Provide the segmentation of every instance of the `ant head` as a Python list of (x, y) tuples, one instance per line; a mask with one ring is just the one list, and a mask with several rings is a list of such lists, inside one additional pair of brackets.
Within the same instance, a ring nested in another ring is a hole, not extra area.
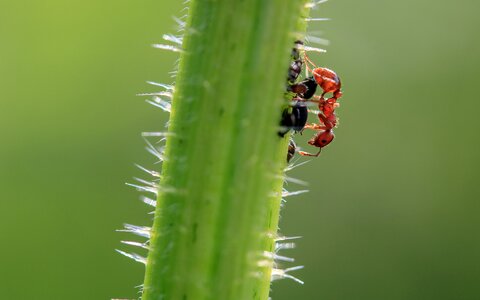
[(320, 132), (311, 139), (308, 143), (313, 146), (321, 148), (325, 147), (332, 142), (334, 138), (334, 134), (332, 130), (328, 130)]

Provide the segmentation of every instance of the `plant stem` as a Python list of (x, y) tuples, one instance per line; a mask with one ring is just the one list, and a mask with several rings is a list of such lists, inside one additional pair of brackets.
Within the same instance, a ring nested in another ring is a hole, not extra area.
[(268, 1), (262, 0), (191, 0), (173, 103), (161, 181), (150, 242), (142, 300), (267, 299), (273, 262), (265, 253), (274, 251), (274, 239), (276, 238), (288, 138), (279, 138), (277, 133), (284, 97), (286, 75), (291, 49), (295, 40), (304, 38), (305, 0)]

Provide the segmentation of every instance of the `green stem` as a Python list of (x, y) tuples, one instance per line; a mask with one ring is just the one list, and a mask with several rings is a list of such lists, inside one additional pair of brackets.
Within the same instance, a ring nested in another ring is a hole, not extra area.
[(167, 143), (154, 223), (152, 228), (142, 300), (267, 299), (273, 262), (264, 253), (274, 251), (274, 241), (277, 231), (286, 154), (287, 138), (282, 139), (276, 134), (284, 100), (285, 80), (291, 49), (295, 40), (304, 38), (305, 0), (268, 1), (262, 0), (193, 0), (190, 5), (190, 15), (187, 23), (174, 97)]

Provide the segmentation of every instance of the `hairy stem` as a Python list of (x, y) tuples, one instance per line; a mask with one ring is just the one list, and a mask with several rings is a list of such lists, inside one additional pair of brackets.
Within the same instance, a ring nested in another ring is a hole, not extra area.
[(190, 6), (174, 97), (159, 193), (151, 235), (142, 300), (267, 299), (273, 262), (267, 254), (273, 252), (277, 229), (288, 138), (279, 138), (277, 133), (284, 97), (286, 72), (290, 62), (290, 53), (294, 40), (303, 38), (305, 26), (304, 21), (306, 10), (304, 0), (267, 1), (263, 0), (192, 0)]

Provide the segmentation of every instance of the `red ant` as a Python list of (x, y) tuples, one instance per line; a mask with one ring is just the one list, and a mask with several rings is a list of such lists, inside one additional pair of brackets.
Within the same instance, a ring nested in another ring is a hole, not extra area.
[[(333, 128), (336, 128), (337, 120), (335, 110), (339, 105), (336, 101), (342, 96), (341, 87), (341, 83), (340, 79), (334, 71), (326, 68), (318, 67), (304, 53), (305, 63), (308, 70), (312, 73), (317, 84), (321, 87), (323, 91), (322, 95), (311, 100), (306, 100), (313, 102), (318, 103), (319, 112), (318, 117), (321, 124), (308, 124), (303, 127), (309, 129), (318, 130), (318, 133), (308, 141), (308, 144), (319, 148), (318, 152), (313, 154), (299, 150), (299, 154), (303, 156), (319, 156), (321, 152), (321, 149), (331, 143), (334, 138)], [(327, 99), (323, 98), (326, 93), (332, 93), (332, 97)], [(309, 67), (308, 63), (315, 67), (313, 70)]]

